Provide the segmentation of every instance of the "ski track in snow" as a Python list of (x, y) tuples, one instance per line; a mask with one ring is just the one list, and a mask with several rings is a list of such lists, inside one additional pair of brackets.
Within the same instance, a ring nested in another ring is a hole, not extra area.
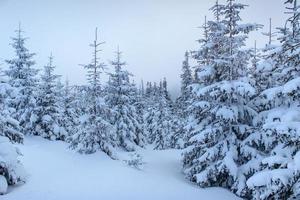
[(180, 155), (180, 151), (176, 150), (155, 151), (148, 149), (139, 151), (146, 163), (142, 170), (137, 170), (128, 166), (121, 161), (114, 161), (101, 152), (89, 155), (82, 155), (71, 150), (67, 149), (67, 143), (56, 141), (50, 141), (37, 137), (25, 137), (24, 145), (18, 145), (24, 156), (21, 159), (28, 174), (28, 179), (26, 184), (20, 186), (10, 187), (8, 195), (0, 196), (0, 200), (65, 200), (69, 199), (76, 200), (112, 200), (116, 199), (161, 200), (168, 200), (166, 199), (179, 200), (185, 199), (192, 200), (227, 200), (238, 199), (235, 195), (224, 189), (220, 188), (214, 188), (202, 189), (185, 180), (181, 172)]

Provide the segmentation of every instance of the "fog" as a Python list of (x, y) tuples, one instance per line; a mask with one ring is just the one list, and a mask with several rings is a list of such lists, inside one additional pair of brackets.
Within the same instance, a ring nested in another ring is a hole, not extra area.
[[(212, 16), (208, 9), (214, 4), (215, 0), (129, 0), (125, 1), (119, 0), (37, 0), (0, 0), (0, 23), (1, 27), (0, 38), (0, 62), (4, 64), (0, 67), (5, 67), (4, 60), (13, 57), (13, 50), (9, 45), (11, 37), (20, 22), (28, 38), (27, 45), (31, 52), (38, 53), (35, 57), (36, 67), (40, 68), (47, 63), (47, 58), (51, 51), (54, 56), (54, 62), (57, 67), (56, 73), (68, 78), (72, 84), (85, 84), (85, 70), (78, 64), (87, 64), (91, 59), (91, 49), (88, 45), (93, 41), (95, 27), (98, 27), (101, 41), (105, 41), (100, 56), (110, 69), (109, 60), (114, 59), (114, 52), (119, 44), (123, 57), (127, 64), (126, 68), (135, 75), (134, 79), (138, 84), (142, 78), (146, 81), (159, 81), (163, 76), (167, 78), (173, 97), (179, 92), (181, 67), (184, 51), (197, 49), (197, 40), (202, 36), (201, 29), (197, 28), (203, 24), (205, 14), (210, 20)], [(267, 25), (271, 16), (274, 28), (283, 25), (285, 18), (283, 0), (244, 0), (240, 2), (250, 5), (242, 15), (244, 22), (254, 22)], [(268, 31), (267, 27), (251, 35), (247, 44), (251, 47), (256, 39), (259, 46), (263, 46), (268, 39), (260, 34), (264, 31)], [(220, 4), (225, 1), (220, 0)]]

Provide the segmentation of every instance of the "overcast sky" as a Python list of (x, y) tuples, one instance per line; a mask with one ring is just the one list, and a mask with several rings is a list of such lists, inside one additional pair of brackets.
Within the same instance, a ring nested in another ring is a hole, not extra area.
[[(100, 55), (106, 63), (114, 57), (113, 53), (119, 45), (124, 54), (123, 58), (128, 63), (127, 69), (134, 74), (137, 82), (141, 80), (159, 81), (162, 77), (166, 77), (169, 82), (170, 90), (177, 92), (180, 85), (179, 75), (185, 50), (192, 50), (197, 48), (196, 40), (201, 37), (201, 30), (196, 27), (203, 25), (205, 14), (209, 20), (212, 16), (209, 10), (216, 0), (84, 0), (0, 0), (0, 24), (1, 28), (0, 35), (0, 62), (12, 56), (13, 52), (9, 45), (11, 36), (13, 36), (20, 20), (25, 33), (28, 37), (27, 46), (31, 52), (37, 53), (35, 59), (39, 68), (46, 64), (48, 55), (52, 52), (55, 58), (56, 72), (68, 78), (72, 84), (85, 84), (85, 71), (77, 64), (87, 64), (91, 59), (91, 51), (89, 44), (93, 41), (95, 26), (100, 30), (100, 39), (106, 42), (103, 46), (103, 51)], [(274, 27), (282, 26), (286, 17), (283, 13), (284, 11), (283, 0), (240, 0), (249, 5), (242, 15), (245, 22), (254, 22), (267, 25), (269, 17), (273, 19)], [(266, 26), (262, 31), (252, 35), (248, 43), (252, 45), (256, 38), (259, 46), (263, 46), (267, 39), (259, 33), (267, 30)], [(221, 4), (226, 0), (220, 0)]]

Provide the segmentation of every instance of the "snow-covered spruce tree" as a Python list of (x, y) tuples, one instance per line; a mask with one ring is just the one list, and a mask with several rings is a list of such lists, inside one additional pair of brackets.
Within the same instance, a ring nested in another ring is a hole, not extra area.
[(170, 136), (168, 136), (169, 144), (169, 148), (182, 149), (185, 147), (186, 143), (185, 139), (186, 134), (185, 132), (185, 128), (184, 128), (186, 124), (185, 118), (183, 118), (176, 112), (177, 113), (172, 112), (171, 115), (171, 125)]
[[(233, 0), (228, 0), (225, 6), (217, 4), (212, 8), (214, 13), (217, 13), (216, 20), (207, 23), (208, 29), (206, 41), (202, 42), (203, 48), (201, 48), (198, 54), (201, 62), (204, 61), (202, 68), (197, 74), (207, 78), (195, 85), (193, 90), (198, 97), (198, 101), (194, 101), (193, 105), (198, 111), (199, 117), (202, 119), (195, 123), (191, 139), (189, 141), (189, 145), (184, 153), (183, 162), (184, 171), (188, 179), (196, 183), (202, 187), (219, 186), (227, 188), (242, 196), (246, 196), (246, 177), (250, 168), (247, 164), (252, 157), (251, 150), (244, 148), (243, 141), (249, 136), (251, 129), (251, 122), (256, 112), (247, 105), (251, 97), (255, 94), (255, 90), (250, 84), (245, 76), (248, 63), (248, 51), (244, 50), (245, 41), (249, 32), (255, 30), (258, 26), (254, 24), (241, 24), (240, 12), (245, 8), (245, 5), (237, 3)], [(202, 50), (210, 49), (206, 54), (202, 54)]]
[[(226, 46), (222, 44), (226, 41), (224, 41), (224, 35), (223, 26), (220, 22), (220, 16), (221, 10), (224, 6), (217, 3), (211, 9), (215, 15), (216, 21), (207, 21), (205, 16), (205, 22), (202, 27), (204, 31), (203, 38), (198, 40), (200, 47), (198, 50), (191, 52), (192, 57), (196, 60), (197, 64), (195, 67), (195, 71), (194, 78), (192, 86), (192, 92), (189, 99), (189, 104), (187, 107), (185, 112), (190, 114), (185, 118), (186, 124), (184, 130), (185, 134), (184, 136), (185, 146), (190, 145), (189, 140), (191, 137), (200, 133), (208, 122), (209, 106), (208, 99), (204, 96), (200, 96), (196, 95), (196, 91), (217, 81), (219, 81), (224, 69), (224, 67), (217, 67), (222, 65), (222, 60), (218, 59), (220, 54), (225, 51), (222, 47)], [(214, 58), (219, 62), (212, 62)]]
[(140, 131), (141, 126), (139, 122), (137, 112), (135, 107), (132, 103), (134, 102), (134, 93), (136, 89), (134, 85), (130, 82), (130, 78), (131, 74), (123, 68), (126, 63), (121, 61), (121, 52), (118, 50), (116, 53), (116, 60), (111, 62), (111, 64), (114, 68), (114, 72), (110, 74), (109, 81), (107, 87), (107, 94), (105, 98), (108, 105), (111, 110), (113, 116), (111, 121), (115, 128), (116, 140), (117, 146), (127, 151), (134, 151), (138, 145), (143, 146), (139, 142), (138, 135)]
[(284, 28), (280, 28), (280, 35), (279, 39), (281, 44), (278, 48), (274, 48), (270, 53), (269, 59), (274, 63), (272, 70), (272, 74), (276, 75), (273, 79), (273, 83), (256, 98), (254, 103), (260, 111), (259, 115), (255, 118), (254, 123), (258, 128), (251, 138), (248, 138), (248, 144), (256, 149), (260, 152), (262, 159), (256, 161), (261, 165), (260, 172), (255, 173), (247, 182), (248, 187), (252, 190), (253, 198), (260, 199), (295, 199), (299, 198), (300, 177), (299, 152), (300, 148), (299, 141), (300, 105), (300, 95), (299, 91), (300, 85), (300, 58), (299, 54), (300, 42), (300, 28), (299, 24), (300, 16), (299, 7), (296, 0), (290, 0), (285, 3), (293, 5), (289, 8), (291, 16), (287, 21)]
[(43, 73), (41, 76), (39, 86), (37, 93), (37, 105), (34, 111), (36, 117), (33, 121), (35, 128), (34, 134), (41, 136), (47, 139), (54, 140), (65, 140), (66, 134), (64, 127), (61, 126), (59, 122), (60, 117), (60, 113), (59, 100), (57, 96), (57, 79), (59, 76), (54, 74), (55, 67), (53, 64), (53, 57), (51, 54), (49, 58), (49, 62), (44, 68)]
[(189, 64), (189, 52), (186, 52), (185, 55), (185, 59), (183, 62), (182, 67), (181, 82), (181, 92), (179, 97), (177, 98), (175, 108), (181, 110), (177, 113), (184, 117), (185, 119), (186, 115), (185, 111), (187, 111), (187, 107), (191, 98), (192, 91), (191, 90), (191, 85), (193, 82), (192, 72), (191, 68)]
[(15, 87), (17, 91), (13, 97), (11, 102), (12, 106), (15, 110), (11, 115), (20, 122), (21, 130), (24, 134), (33, 134), (33, 129), (32, 120), (34, 117), (33, 111), (36, 106), (36, 99), (34, 93), (37, 86), (37, 80), (36, 76), (38, 71), (32, 67), (35, 63), (32, 59), (35, 54), (29, 52), (25, 45), (26, 38), (23, 37), (20, 25), (16, 32), (17, 36), (12, 38), (13, 42), (11, 44), (15, 51), (15, 57), (11, 59), (6, 61), (9, 67), (6, 73), (9, 77), (9, 84), (13, 87)]
[(138, 146), (144, 147), (146, 144), (146, 136), (145, 117), (145, 112), (146, 102), (143, 85), (143, 81), (142, 80), (141, 87), (135, 93), (134, 104), (133, 104), (135, 107), (137, 115), (137, 121), (139, 122), (140, 126), (137, 126), (137, 143), (140, 145)]
[[(173, 148), (180, 149), (184, 148), (186, 142), (185, 141), (185, 130), (184, 128), (186, 124), (186, 115), (187, 117), (186, 109), (187, 105), (188, 105), (191, 93), (191, 90), (189, 91), (190, 95), (186, 90), (186, 93), (177, 98), (175, 102), (174, 102), (167, 96), (159, 95), (156, 101), (154, 101), (159, 103), (154, 104), (156, 108), (155, 107), (156, 113), (158, 113), (163, 114), (164, 122), (167, 126), (166, 127), (165, 140), (167, 141), (164, 141), (165, 145), (164, 149), (169, 148)], [(162, 113), (161, 106), (161, 102), (164, 107)], [(152, 121), (156, 124), (155, 120), (158, 120), (154, 118)], [(167, 88), (163, 90), (168, 92)], [(187, 87), (191, 87), (189, 86), (187, 85)]]
[(15, 88), (10, 85), (0, 70), (0, 177), (5, 179), (3, 179), (8, 184), (0, 185), (0, 196), (2, 192), (5, 193), (7, 189), (7, 185), (12, 185), (24, 182), (25, 180), (25, 175), (24, 171), (23, 166), (18, 159), (21, 154), (17, 148), (13, 146), (13, 143), (23, 143), (23, 136), (20, 131), (19, 122), (12, 117), (12, 112), (15, 110), (9, 107), (10, 104), (11, 96), (14, 92)]
[(81, 85), (79, 86), (75, 85), (71, 88), (73, 89), (74, 99), (74, 108), (75, 112), (78, 117), (79, 120), (84, 114), (88, 112), (88, 109), (86, 105), (88, 100), (91, 100), (88, 97), (88, 86), (86, 85)]
[[(149, 83), (148, 87), (146, 89), (146, 101), (147, 103), (145, 109), (145, 129), (148, 143), (151, 144), (154, 142), (155, 138), (155, 132), (154, 134), (156, 127), (156, 119), (157, 107), (155, 103), (154, 103), (157, 98), (153, 98), (156, 96), (154, 96), (155, 94), (153, 89), (151, 85), (153, 84)], [(148, 89), (150, 90), (147, 90)]]
[[(278, 66), (275, 61), (273, 57), (271, 56), (275, 50), (278, 46), (272, 43), (275, 40), (273, 39), (276, 35), (272, 30), (272, 23), (270, 18), (270, 20), (269, 29), (267, 33), (264, 33), (264, 35), (268, 36), (268, 41), (266, 45), (263, 49), (257, 49), (256, 47), (256, 43), (255, 41), (255, 46), (252, 52), (252, 65), (250, 69), (250, 75), (253, 81), (252, 85), (254, 85), (257, 90), (257, 94), (259, 94), (266, 89), (270, 88), (274, 86), (276, 81), (279, 74), (275, 71)], [(262, 110), (257, 110), (260, 111)]]
[[(55, 84), (55, 90), (54, 88), (56, 99), (56, 104), (59, 109), (58, 118), (58, 124), (60, 128), (61, 126), (61, 133), (63, 136), (64, 137), (60, 139), (64, 141), (65, 141), (68, 139), (69, 135), (65, 128), (68, 125), (66, 124), (65, 123), (67, 119), (64, 115), (64, 97), (65, 99), (64, 92), (64, 85), (61, 81), (61, 77), (59, 75), (58, 77)], [(75, 131), (75, 127), (73, 127), (74, 129)]]
[(155, 149), (179, 148), (179, 145), (177, 145), (177, 142), (181, 142), (179, 140), (180, 133), (172, 132), (179, 129), (179, 123), (175, 123), (175, 119), (178, 119), (176, 111), (175, 113), (176, 108), (171, 104), (173, 103), (170, 97), (167, 86), (167, 82), (165, 78), (161, 81), (158, 86), (156, 82), (152, 83), (148, 82), (146, 87), (145, 94), (146, 107), (145, 108), (145, 124), (147, 139), (148, 143), (153, 145)]
[(257, 73), (259, 64), (259, 62), (261, 58), (260, 50), (256, 48), (258, 47), (257, 46), (256, 39), (254, 43), (254, 47), (255, 48), (251, 49), (251, 65), (248, 69), (248, 75), (251, 79), (251, 84), (257, 89), (257, 93), (259, 93), (261, 91), (260, 86), (260, 82), (262, 82), (258, 79), (261, 77), (259, 73)]
[(131, 93), (131, 105), (133, 105), (135, 109), (136, 119), (138, 123), (139, 124), (135, 126), (136, 128), (136, 135), (137, 137), (135, 141), (138, 146), (143, 147), (145, 146), (146, 142), (146, 137), (144, 129), (144, 118), (145, 102), (144, 100), (142, 91), (137, 88), (137, 86), (133, 80), (131, 84), (132, 88)]
[[(172, 128), (172, 124), (171, 111), (169, 95), (164, 95), (169, 93), (168, 92), (166, 84), (164, 84), (165, 80), (161, 82), (158, 90), (157, 102), (155, 111), (152, 122), (153, 132), (154, 142), (153, 140), (154, 148), (155, 149), (160, 150), (170, 148), (171, 144)], [(173, 138), (173, 144), (175, 147), (176, 139), (178, 138)]]
[(169, 113), (167, 111), (164, 106), (165, 106), (163, 99), (160, 99), (159, 103), (158, 104), (158, 109), (156, 115), (156, 119), (158, 120), (154, 122), (155, 124), (154, 134), (155, 138), (154, 142), (154, 149), (159, 150), (161, 150), (169, 148), (170, 143), (171, 131), (171, 122)]
[(151, 82), (147, 82), (145, 92), (145, 102), (146, 100), (145, 109), (145, 129), (147, 138), (147, 142), (150, 144), (152, 144), (155, 138), (154, 135), (154, 123), (152, 123), (156, 120), (155, 118), (156, 108), (155, 103), (157, 98), (156, 93), (156, 85), (155, 85)]
[(213, 68), (213, 67), (209, 65), (210, 58), (214, 56), (214, 54), (219, 55), (222, 49), (219, 47), (222, 47), (223, 37), (224, 34), (221, 30), (222, 28), (219, 22), (220, 18), (220, 9), (222, 6), (217, 3), (212, 9), (216, 14), (216, 22), (212, 21), (207, 22), (206, 16), (205, 21), (201, 28), (202, 28), (204, 33), (202, 38), (198, 40), (200, 47), (198, 50), (191, 52), (192, 58), (196, 60), (197, 64), (194, 68), (194, 75), (192, 84), (190, 86), (192, 90), (188, 100), (188, 107), (182, 112), (189, 113), (184, 119), (185, 123), (184, 130), (184, 146), (190, 146), (191, 142), (188, 140), (193, 136), (200, 133), (207, 122), (206, 120), (208, 112), (209, 111), (207, 106), (209, 105), (204, 96), (202, 97), (197, 96), (195, 92), (201, 88), (210, 84), (214, 81), (216, 81), (215, 74), (217, 75), (217, 67)]
[(67, 134), (67, 136), (66, 140), (69, 141), (70, 141), (72, 136), (76, 133), (78, 132), (78, 128), (79, 122), (78, 115), (76, 111), (75, 96), (72, 90), (68, 80), (67, 79), (62, 92), (62, 97), (61, 111), (60, 116), (61, 114), (60, 123), (65, 129)]
[(187, 50), (185, 53), (185, 59), (183, 62), (182, 66), (181, 83), (181, 88), (180, 95), (176, 100), (172, 112), (173, 117), (172, 118), (172, 133), (170, 147), (173, 148), (183, 148), (187, 142), (187, 136), (185, 131), (185, 127), (187, 123), (188, 119), (188, 117), (186, 117), (190, 115), (188, 108), (191, 102), (192, 96), (192, 92), (191, 87), (194, 81), (192, 74), (192, 70), (189, 63), (189, 58), (190, 54)]
[(164, 77), (161, 83), (160, 87), (161, 93), (167, 102), (169, 107), (173, 107), (173, 102), (172, 102), (170, 94), (168, 90), (168, 84), (166, 78)]
[(83, 65), (87, 70), (87, 78), (89, 85), (86, 92), (84, 88), (82, 88), (83, 93), (79, 94), (85, 94), (84, 97), (85, 102), (80, 102), (88, 108), (84, 109), (85, 113), (80, 117), (80, 122), (77, 133), (74, 134), (71, 139), (71, 143), (70, 147), (76, 150), (81, 153), (89, 154), (98, 151), (102, 151), (111, 157), (115, 158), (114, 148), (115, 144), (114, 138), (112, 134), (113, 132), (113, 128), (109, 121), (108, 112), (108, 108), (101, 94), (102, 93), (100, 76), (103, 71), (104, 65), (100, 60), (98, 52), (100, 51), (99, 46), (104, 42), (98, 42), (97, 34), (97, 29), (96, 27), (95, 38), (94, 43), (90, 45), (93, 49), (93, 58), (90, 64)]
[(153, 92), (153, 89), (152, 82), (148, 82), (146, 83), (145, 94), (145, 98), (148, 99), (150, 98)]

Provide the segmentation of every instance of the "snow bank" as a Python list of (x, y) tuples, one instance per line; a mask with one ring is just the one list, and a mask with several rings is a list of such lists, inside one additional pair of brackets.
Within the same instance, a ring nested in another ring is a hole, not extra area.
[(127, 199), (160, 200), (172, 199), (173, 200), (180, 200), (184, 199), (193, 200), (199, 200), (199, 198), (214, 200), (228, 200), (239, 199), (235, 195), (224, 189), (220, 188), (213, 188), (203, 189), (194, 186), (187, 181), (181, 171), (180, 154), (181, 150), (170, 150), (154, 151), (150, 149), (140, 149), (138, 152), (146, 163), (142, 170), (137, 170), (127, 166), (120, 160), (118, 161), (110, 159), (103, 151), (88, 155), (82, 155), (68, 149), (65, 143), (58, 141), (50, 141), (42, 139), (38, 137), (25, 137), (24, 144), (19, 146), (24, 154), (22, 161), (30, 174), (29, 181), (16, 189), (12, 188), (12, 192), (0, 197), (1, 200), (57, 200), (63, 200), (67, 199), (78, 200), (86, 199), (91, 200), (97, 200), (102, 199), (106, 200)]
[(275, 169), (273, 170), (258, 172), (250, 178), (248, 179), (247, 184), (248, 187), (252, 188), (256, 187), (269, 185), (272, 181), (279, 180), (285, 185), (287, 185), (290, 181), (293, 175), (293, 170), (289, 169)]
[(6, 178), (4, 176), (0, 175), (0, 195), (6, 194), (8, 186), (8, 184)]
[[(0, 175), (5, 175), (6, 180), (8, 184), (12, 185), (24, 182), (26, 179), (26, 174), (22, 164), (20, 163), (19, 158), (20, 153), (19, 152), (17, 148), (11, 144), (7, 137), (0, 136)], [(4, 170), (5, 174), (1, 174), (3, 173)]]
[(299, 91), (300, 87), (300, 77), (296, 78), (286, 83), (283, 87), (283, 93), (290, 94), (288, 93), (293, 93), (297, 91)]

